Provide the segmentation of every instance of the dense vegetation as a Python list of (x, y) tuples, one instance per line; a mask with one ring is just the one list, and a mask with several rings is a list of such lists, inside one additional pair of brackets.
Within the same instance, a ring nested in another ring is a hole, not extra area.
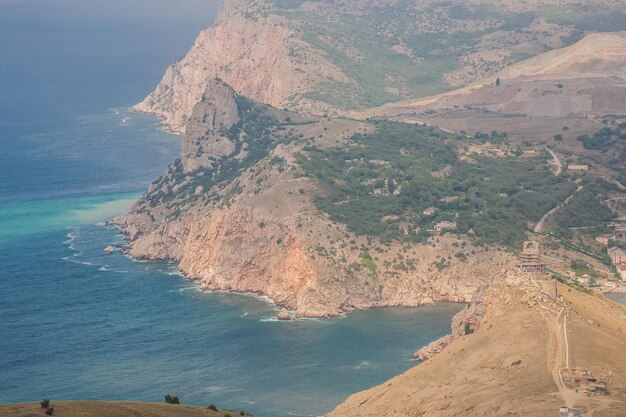
[[(276, 117), (269, 114), (267, 106), (259, 105), (242, 96), (237, 97), (240, 120), (231, 127), (219, 133), (234, 142), (235, 148), (232, 154), (219, 159), (210, 167), (201, 168), (193, 172), (184, 173), (181, 161), (177, 160), (169, 169), (168, 178), (160, 177), (154, 184), (166, 185), (149, 196), (149, 204), (153, 207), (160, 203), (165, 203), (178, 199), (184, 203), (197, 198), (195, 191), (199, 186), (205, 191), (211, 190), (215, 185), (225, 186), (232, 182), (243, 171), (267, 156), (278, 143), (274, 134), (279, 123)], [(215, 189), (209, 197), (209, 199), (220, 199)], [(243, 158), (234, 158), (243, 152)], [(174, 191), (175, 186), (180, 187)]]
[(579, 135), (578, 139), (585, 149), (592, 151), (591, 157), (596, 163), (607, 167), (614, 171), (618, 181), (626, 185), (626, 121), (613, 127), (605, 127), (597, 131), (592, 135)]
[(614, 218), (615, 216), (607, 207), (600, 202), (608, 197), (608, 192), (617, 190), (616, 186), (601, 179), (596, 179), (586, 184), (569, 200), (567, 204), (556, 213), (557, 223), (560, 228), (581, 227), (598, 226), (605, 222)]
[[(317, 178), (323, 186), (323, 194), (316, 199), (316, 204), (336, 221), (347, 224), (350, 229), (360, 235), (378, 236), (384, 241), (399, 239), (424, 240), (437, 223), (444, 221), (456, 222), (458, 233), (473, 233), (484, 242), (517, 245), (524, 239), (526, 229), (573, 191), (576, 187), (551, 174), (545, 162), (545, 156), (535, 157), (508, 156), (499, 158), (476, 155), (470, 160), (459, 160), (455, 151), (456, 140), (435, 128), (387, 122), (381, 122), (374, 133), (353, 135), (348, 146), (329, 149), (308, 146), (299, 160), (307, 175)], [(434, 214), (424, 214), (424, 209), (435, 208)]]

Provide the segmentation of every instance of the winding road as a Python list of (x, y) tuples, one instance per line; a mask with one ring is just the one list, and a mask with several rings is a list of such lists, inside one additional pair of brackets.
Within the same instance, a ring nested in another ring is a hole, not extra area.
[(555, 173), (555, 176), (559, 176), (562, 171), (562, 164), (561, 162), (555, 153), (547, 147), (544, 148), (551, 154), (551, 155), (553, 159), (550, 163), (556, 165), (557, 169)]
[(538, 222), (533, 230), (536, 233), (541, 233), (543, 229), (543, 226), (545, 221), (548, 217), (568, 203), (573, 196), (583, 188), (583, 186), (578, 186), (576, 190), (569, 196), (560, 204), (548, 211)]

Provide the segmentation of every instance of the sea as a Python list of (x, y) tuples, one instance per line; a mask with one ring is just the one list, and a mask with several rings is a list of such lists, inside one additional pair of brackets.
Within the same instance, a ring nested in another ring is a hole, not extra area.
[(314, 416), (328, 412), (352, 393), (377, 385), (417, 364), (410, 356), (416, 349), (449, 332), (450, 318), (464, 306), (446, 303), (420, 308), (388, 308), (352, 313), (337, 319), (280, 322), (275, 319), (278, 308), (265, 298), (224, 292), (203, 293), (178, 273), (174, 264), (137, 262), (118, 253), (105, 255), (102, 248), (124, 241), (115, 229), (105, 226), (105, 220), (125, 211), (178, 154), (181, 139), (162, 130), (155, 118), (128, 110), (155, 87), (167, 66), (188, 51), (199, 31), (211, 23), (219, 2), (207, 0), (109, 0), (0, 0), (0, 403), (71, 399), (161, 401), (167, 393), (178, 395), (183, 403), (205, 406), (209, 404), (252, 412), (261, 417)]

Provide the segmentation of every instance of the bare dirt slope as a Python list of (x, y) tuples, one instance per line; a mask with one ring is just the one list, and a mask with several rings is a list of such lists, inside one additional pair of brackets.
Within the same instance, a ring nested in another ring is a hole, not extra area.
[[(158, 403), (116, 402), (84, 401), (53, 401), (50, 405), (54, 410), (54, 416), (61, 417), (223, 417), (228, 414), (233, 415), (240, 415), (231, 411), (213, 411), (205, 408), (182, 405), (174, 405)], [(0, 405), (0, 417), (45, 417), (46, 415), (38, 403), (23, 403), (17, 404)]]
[[(558, 407), (565, 404), (583, 408), (588, 416), (617, 416), (626, 414), (626, 309), (599, 296), (585, 294), (564, 286), (559, 286), (561, 300), (554, 304), (537, 289), (535, 279), (508, 274), (489, 289), (485, 300), (487, 312), (480, 329), (475, 333), (456, 340), (441, 353), (429, 360), (379, 386), (352, 396), (334, 410), (329, 416), (500, 416), (541, 416), (558, 415)], [(608, 396), (590, 396), (563, 386), (559, 379), (559, 369), (566, 367), (566, 344), (570, 366), (598, 371), (603, 368), (614, 371)], [(567, 321), (567, 333), (563, 331), (564, 321)]]
[(364, 117), (387, 116), (404, 120), (415, 116), (456, 118), (463, 112), (480, 109), (486, 119), (493, 114), (515, 116), (558, 117), (575, 116), (584, 117), (609, 113), (620, 113), (626, 111), (622, 98), (626, 93), (626, 32), (590, 34), (571, 46), (547, 52), (515, 64), (489, 78), (456, 90), (423, 99), (390, 104), (355, 114)]

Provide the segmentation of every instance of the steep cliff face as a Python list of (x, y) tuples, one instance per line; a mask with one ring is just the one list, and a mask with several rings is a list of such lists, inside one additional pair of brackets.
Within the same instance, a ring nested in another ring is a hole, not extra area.
[[(513, 262), (511, 257), (502, 251), (476, 247), (463, 236), (444, 235), (425, 243), (408, 246), (401, 241), (381, 243), (377, 237), (358, 235), (317, 208), (314, 201), (322, 192), (318, 180), (301, 165), (302, 155), (317, 147), (345, 146), (356, 133), (376, 130), (375, 126), (363, 122), (302, 117), (254, 103), (238, 95), (221, 81), (213, 79), (205, 89), (187, 124), (180, 159), (170, 166), (128, 213), (114, 220), (128, 236), (130, 254), (138, 259), (174, 260), (187, 278), (197, 281), (200, 289), (263, 293), (300, 316), (313, 317), (335, 316), (351, 310), (387, 306), (417, 306), (442, 300), (469, 302), (478, 288), (488, 283), (497, 272)], [(451, 256), (462, 247), (476, 254), (468, 258)]]
[[(278, 108), (288, 107), (300, 110), (315, 110), (319, 112), (330, 110), (331, 106), (303, 97), (310, 90), (312, 85), (327, 82), (351, 83), (350, 79), (340, 70), (330, 62), (323, 52), (312, 47), (298, 38), (296, 32), (286, 19), (275, 15), (263, 16), (257, 6), (251, 2), (240, 2), (225, 5), (215, 25), (202, 32), (191, 49), (183, 59), (169, 67), (157, 88), (141, 103), (133, 108), (138, 111), (154, 113), (162, 118), (165, 125), (173, 131), (184, 132), (186, 124), (211, 79), (218, 77), (230, 85), (240, 94), (262, 103), (269, 104)], [(299, 55), (294, 55), (296, 49)]]
[(217, 79), (209, 79), (199, 102), (194, 106), (185, 129), (185, 139), (183, 140), (180, 158), (183, 166), (183, 171), (187, 173), (211, 166), (220, 158), (231, 154), (234, 150), (235, 146), (234, 142), (225, 136), (225, 132), (239, 121), (239, 110), (237, 105), (234, 91)]

